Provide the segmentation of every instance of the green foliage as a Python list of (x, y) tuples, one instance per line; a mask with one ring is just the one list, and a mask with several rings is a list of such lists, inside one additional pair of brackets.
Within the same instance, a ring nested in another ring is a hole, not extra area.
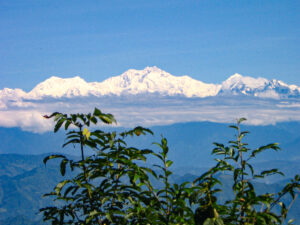
[[(266, 170), (256, 174), (251, 162), (260, 153), (271, 150), (278, 152), (279, 148), (277, 143), (272, 143), (258, 148), (254, 150), (249, 149), (243, 139), (248, 132), (242, 131), (240, 129), (240, 123), (246, 119), (243, 118), (237, 121), (237, 126), (230, 126), (237, 131), (236, 140), (229, 142), (230, 146), (225, 146), (222, 144), (215, 143), (216, 148), (213, 150), (213, 154), (222, 156), (224, 157), (216, 159), (217, 163), (213, 170), (230, 173), (233, 178), (233, 184), (232, 189), (234, 193), (234, 198), (226, 202), (222, 215), (223, 219), (226, 224), (282, 224), (286, 218), (288, 210), (286, 210), (285, 206), (281, 199), (285, 194), (290, 193), (294, 201), (295, 197), (295, 192), (299, 191), (300, 184), (298, 174), (280, 193), (266, 193), (258, 195), (252, 183), (259, 179), (276, 174), (284, 175), (277, 169)], [(281, 214), (276, 214), (272, 209), (278, 204), (281, 208)]]
[[(56, 124), (54, 129), (55, 133), (62, 127), (67, 130), (65, 146), (71, 145), (78, 146), (81, 153), (81, 160), (68, 159), (65, 155), (52, 155), (45, 158), (44, 163), (55, 158), (61, 158), (60, 172), (63, 177), (67, 170), (75, 171), (74, 176), (63, 180), (56, 185), (53, 191), (45, 195), (54, 198), (59, 204), (41, 209), (45, 221), (49, 221), (53, 224), (193, 224), (201, 225), (245, 224), (282, 224), (286, 222), (287, 214), (293, 203), (299, 194), (300, 180), (298, 175), (278, 193), (271, 193), (257, 194), (253, 184), (257, 180), (275, 174), (283, 174), (276, 169), (266, 170), (257, 174), (251, 163), (260, 153), (271, 150), (275, 151), (279, 150), (278, 144), (274, 143), (251, 150), (242, 140), (248, 133), (240, 130), (240, 125), (245, 119), (239, 119), (236, 126), (230, 126), (237, 131), (236, 140), (230, 141), (228, 146), (216, 142), (212, 154), (216, 155), (216, 165), (196, 179), (192, 183), (186, 182), (178, 184), (170, 182), (172, 161), (167, 158), (169, 150), (167, 140), (162, 137), (161, 142), (155, 144), (160, 149), (158, 153), (149, 149), (139, 149), (128, 146), (125, 139), (128, 135), (134, 137), (153, 133), (151, 130), (141, 127), (119, 133), (115, 132), (106, 132), (97, 129), (93, 131), (89, 128), (91, 124), (96, 124), (100, 121), (106, 124), (111, 124), (117, 122), (112, 115), (102, 113), (98, 108), (91, 114), (68, 114), (54, 113), (44, 118), (54, 118)], [(222, 184), (218, 177), (222, 173), (232, 176), (234, 197), (224, 203), (218, 201), (217, 195), (222, 192)], [(147, 160), (150, 156), (156, 158), (159, 163), (151, 167), (147, 166)], [(291, 202), (287, 207), (282, 200), (287, 194), (291, 196)], [(153, 186), (153, 179), (162, 184), (160, 188)], [(85, 155), (86, 149), (92, 149), (95, 153), (91, 155)], [(276, 206), (281, 208), (280, 212), (275, 211)]]

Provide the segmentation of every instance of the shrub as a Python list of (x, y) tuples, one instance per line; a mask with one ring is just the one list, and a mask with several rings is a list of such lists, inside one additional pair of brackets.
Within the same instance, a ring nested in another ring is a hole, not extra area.
[[(208, 225), (213, 224), (284, 224), (291, 204), (287, 207), (282, 201), (282, 197), (289, 194), (294, 202), (298, 194), (300, 185), (299, 174), (278, 193), (270, 193), (258, 194), (252, 183), (269, 175), (282, 174), (277, 168), (256, 173), (251, 163), (260, 153), (269, 150), (280, 150), (276, 143), (269, 144), (254, 150), (249, 149), (242, 139), (248, 133), (240, 130), (240, 124), (244, 119), (238, 120), (237, 125), (231, 127), (237, 131), (236, 140), (230, 141), (228, 146), (214, 142), (216, 147), (212, 152), (216, 157), (216, 165), (203, 174), (192, 183), (186, 182), (179, 184), (170, 182), (172, 161), (167, 158), (169, 150), (167, 140), (162, 137), (160, 143), (154, 143), (161, 149), (158, 153), (149, 149), (140, 149), (128, 146), (125, 137), (152, 134), (151, 130), (141, 127), (122, 132), (107, 132), (97, 129), (91, 131), (90, 126), (100, 121), (106, 124), (111, 124), (116, 122), (112, 114), (106, 114), (95, 108), (94, 113), (84, 114), (70, 114), (54, 113), (44, 118), (53, 118), (56, 123), (54, 130), (55, 133), (63, 127), (67, 130), (65, 146), (71, 145), (78, 146), (81, 156), (81, 160), (72, 160), (63, 155), (50, 155), (44, 159), (44, 163), (51, 159), (60, 158), (60, 173), (65, 176), (66, 170), (73, 171), (71, 178), (63, 180), (57, 184), (53, 191), (44, 196), (52, 196), (54, 200), (59, 202), (58, 206), (51, 206), (40, 209), (45, 221), (49, 221), (54, 224), (202, 224)], [(221, 181), (217, 178), (221, 172), (232, 175), (234, 198), (222, 203), (218, 200), (217, 193), (222, 191)], [(148, 167), (147, 161), (150, 156), (155, 158), (161, 163)], [(153, 180), (162, 183), (159, 187), (153, 185)], [(86, 155), (86, 149), (91, 149), (93, 154)], [(274, 206), (279, 206), (281, 210), (276, 213)]]

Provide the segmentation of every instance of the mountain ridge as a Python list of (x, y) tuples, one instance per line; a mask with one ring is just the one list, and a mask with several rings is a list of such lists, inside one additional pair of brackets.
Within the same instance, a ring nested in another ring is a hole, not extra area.
[(56, 98), (60, 98), (64, 97), (69, 98), (94, 96), (98, 97), (102, 96), (111, 95), (115, 96), (145, 94), (157, 93), (164, 96), (173, 96), (180, 95), (188, 98), (195, 97), (201, 98), (226, 95), (243, 95), (264, 98), (273, 98), (277, 99), (296, 98), (300, 97), (300, 87), (293, 85), (289, 85), (281, 81), (273, 79), (269, 80), (260, 77), (256, 78), (246, 76), (236, 73), (231, 76), (220, 84), (205, 83), (201, 81), (194, 79), (187, 75), (181, 76), (175, 76), (155, 66), (151, 67), (147, 67), (141, 70), (130, 69), (118, 76), (111, 77), (101, 82), (87, 82), (79, 76), (71, 78), (62, 78), (53, 76), (38, 84), (30, 92), (25, 92), (20, 89), (13, 89), (5, 88), (0, 91), (0, 108), (5, 106), (6, 101), (18, 101), (22, 99), (41, 99), (47, 97)]

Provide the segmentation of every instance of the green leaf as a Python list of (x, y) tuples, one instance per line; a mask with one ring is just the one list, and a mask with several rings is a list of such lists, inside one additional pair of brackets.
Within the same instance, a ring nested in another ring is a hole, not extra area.
[(72, 143), (74, 144), (79, 143), (80, 143), (80, 139), (76, 138), (69, 140), (68, 142), (64, 143), (62, 147), (64, 147)]
[(166, 167), (169, 168), (173, 163), (173, 161), (169, 160), (166, 162)]
[(281, 172), (277, 170), (279, 169), (272, 169), (270, 170), (266, 170), (261, 172), (260, 175), (265, 176), (269, 176), (275, 174), (279, 174), (283, 176), (285, 175)]
[(69, 180), (65, 180), (61, 182), (56, 185), (55, 190), (56, 194), (59, 195), (61, 191), (61, 190), (66, 184), (72, 182)]
[(146, 132), (153, 135), (153, 133), (150, 129), (144, 128), (140, 126), (136, 127), (133, 129), (134, 133), (138, 136), (141, 134), (145, 135), (146, 133)]
[(100, 120), (105, 123), (108, 124), (116, 123), (116, 121), (112, 115), (110, 114), (107, 114), (99, 116)]
[(65, 174), (66, 169), (66, 165), (68, 162), (68, 160), (67, 159), (63, 159), (61, 162), (60, 167), (60, 171), (62, 176), (66, 175)]
[(107, 219), (111, 222), (113, 222), (112, 218), (111, 217), (110, 213), (106, 213), (106, 215), (105, 215)]
[(59, 119), (54, 128), (54, 132), (56, 133), (60, 128), (66, 119), (67, 118), (62, 117), (64, 118)]
[(90, 121), (94, 124), (97, 124), (97, 119), (95, 117), (91, 117)]
[(71, 121), (72, 120), (68, 119), (65, 124), (65, 130), (67, 130), (71, 123)]
[(241, 122), (248, 120), (245, 118), (239, 118), (237, 122), (239, 124), (243, 123)]
[(214, 222), (212, 218), (207, 218), (203, 224), (204, 225), (214, 225)]
[(133, 180), (133, 181), (135, 184), (137, 180), (139, 177), (139, 175), (137, 174), (135, 174)]
[(97, 108), (95, 108), (93, 114), (95, 116), (103, 115), (102, 114), (102, 112)]
[(54, 116), (59, 115), (57, 114), (61, 115), (61, 113), (57, 112), (55, 112), (50, 115), (51, 116), (45, 115), (43, 116), (44, 118), (49, 119), (53, 117)]
[(217, 218), (215, 221), (215, 224), (218, 225), (224, 225), (224, 223), (222, 219), (221, 218)]
[(229, 127), (237, 130), (238, 128), (238, 127), (234, 125), (230, 125)]
[(63, 155), (54, 154), (56, 155), (51, 155), (46, 157), (43, 159), (43, 163), (46, 164), (48, 160), (56, 158), (65, 158), (63, 159), (67, 158)]
[(89, 215), (89, 216), (93, 217), (99, 214), (100, 213), (96, 210), (94, 210), (90, 212)]
[(290, 219), (288, 222), (288, 224), (292, 224), (295, 220), (294, 219)]

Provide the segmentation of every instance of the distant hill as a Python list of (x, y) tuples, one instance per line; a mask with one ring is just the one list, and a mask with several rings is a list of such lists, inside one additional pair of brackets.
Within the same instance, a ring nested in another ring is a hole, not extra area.
[[(24, 220), (35, 220), (41, 218), (37, 214), (40, 207), (46, 206), (50, 203), (50, 199), (43, 199), (41, 195), (53, 189), (54, 185), (61, 180), (59, 173), (59, 169), (55, 164), (51, 163), (46, 167), (44, 166), (42, 162), (44, 155), (14, 155), (0, 155), (1, 166), (0, 170), (0, 174), (5, 174), (5, 175), (0, 176), (0, 221), (9, 218), (13, 219), (16, 215), (25, 216)], [(16, 220), (20, 222), (20, 218)]]
[(58, 203), (53, 203), (51, 199), (41, 197), (46, 193), (52, 191), (56, 184), (63, 179), (68, 178), (70, 174), (68, 171), (64, 178), (60, 175), (59, 166), (59, 160), (50, 160), (45, 167), (42, 160), (49, 154), (37, 155), (2, 154), (0, 154), (0, 224), (23, 225), (32, 225), (41, 224), (41, 215), (38, 214), (40, 208), (54, 204), (60, 204)]
[[(0, 224), (19, 225), (34, 225), (41, 224), (41, 215), (38, 214), (38, 210), (43, 207), (59, 203), (52, 202), (50, 198), (41, 198), (42, 195), (52, 190), (55, 185), (61, 180), (63, 179), (59, 174), (58, 160), (51, 161), (50, 160), (46, 167), (42, 162), (45, 155), (29, 155), (7, 154), (0, 154), (0, 160), (1, 164), (0, 171)], [(193, 170), (189, 170), (189, 168), (185, 167), (179, 173), (179, 168), (174, 170), (175, 174), (172, 178), (172, 182), (192, 181), (203, 172), (207, 169), (205, 168), (200, 168)], [(279, 191), (287, 181), (283, 180), (279, 182), (271, 184), (257, 183), (256, 186), (259, 192), (267, 191)], [(220, 177), (223, 182), (224, 192), (220, 194), (220, 200), (224, 201), (227, 197), (232, 195), (231, 190), (231, 182), (228, 176), (222, 176)], [(276, 164), (283, 168), (289, 168), (289, 165), (293, 165), (291, 169), (297, 170), (290, 161), (281, 161), (279, 165), (277, 161), (267, 162), (269, 168)], [(297, 200), (291, 211), (291, 217), (300, 219), (300, 199)], [(298, 160), (298, 166), (300, 163)], [(190, 171), (190, 173), (185, 172)]]

